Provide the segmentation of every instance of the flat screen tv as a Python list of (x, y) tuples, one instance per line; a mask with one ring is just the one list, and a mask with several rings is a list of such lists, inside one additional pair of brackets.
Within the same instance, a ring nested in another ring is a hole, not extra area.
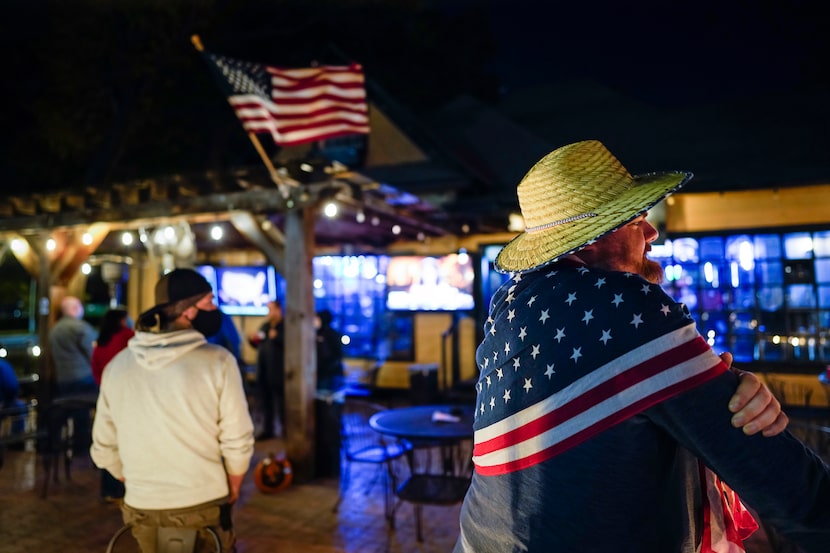
[(266, 315), (268, 311), (267, 306), (268, 302), (275, 298), (277, 289), (275, 269), (270, 266), (229, 266), (227, 267), (215, 267), (217, 290), (216, 295), (219, 308), (228, 315)]
[(474, 270), (470, 256), (465, 253), (455, 253), (442, 256), (391, 256), (387, 268), (387, 309), (394, 311), (457, 311), (472, 310), (474, 306), (473, 286), (474, 282)]

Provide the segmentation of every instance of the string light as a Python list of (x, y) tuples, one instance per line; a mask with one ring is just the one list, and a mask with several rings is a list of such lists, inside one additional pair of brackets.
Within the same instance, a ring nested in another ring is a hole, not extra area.
[(23, 254), (28, 248), (28, 244), (24, 240), (18, 239), (13, 239), (11, 242), (11, 248), (14, 253), (19, 254)]

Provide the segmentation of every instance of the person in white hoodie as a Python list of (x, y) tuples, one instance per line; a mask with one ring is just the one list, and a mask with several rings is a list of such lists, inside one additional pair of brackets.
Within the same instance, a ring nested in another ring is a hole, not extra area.
[(225, 552), (234, 552), (236, 540), (230, 518), (231, 506), (238, 498), (241, 484), (249, 468), (254, 448), (254, 429), (236, 360), (226, 348), (207, 343), (206, 337), (218, 331), (222, 319), (213, 300), (212, 286), (197, 272), (189, 269), (176, 269), (161, 277), (155, 288), (156, 306), (140, 315), (135, 336), (110, 362), (103, 374), (93, 427), (93, 442), (90, 451), (94, 463), (125, 483), (126, 491), (122, 511), (124, 522), (132, 526), (132, 533), (144, 553), (155, 552), (156, 528), (160, 526), (209, 526), (219, 534)]

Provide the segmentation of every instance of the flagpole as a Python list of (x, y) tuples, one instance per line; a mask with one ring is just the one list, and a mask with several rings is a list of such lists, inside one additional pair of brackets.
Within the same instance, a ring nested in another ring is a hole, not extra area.
[[(270, 177), (281, 193), (284, 199), (288, 199), (290, 195), (289, 187), (296, 187), (297, 183), (282, 178), (279, 174), (255, 133), (247, 132), (248, 136), (254, 147), (260, 156), (269, 173)], [(196, 49), (200, 53), (204, 54), (204, 48), (199, 35), (195, 34), (191, 36), (191, 41)]]

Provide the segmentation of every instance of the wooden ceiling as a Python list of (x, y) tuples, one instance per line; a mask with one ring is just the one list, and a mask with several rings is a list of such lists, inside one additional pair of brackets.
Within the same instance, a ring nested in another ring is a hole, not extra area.
[[(109, 232), (94, 251), (96, 255), (124, 255), (146, 247), (137, 239), (130, 245), (123, 245), (122, 236), (125, 231), (139, 236), (161, 226), (185, 220), (193, 231), (199, 251), (258, 249), (233, 223), (237, 214), (244, 213), (264, 229), (280, 234), (287, 210), (305, 209), (315, 217), (315, 245), (319, 247), (359, 251), (377, 251), (397, 242), (426, 240), (454, 232), (453, 223), (440, 209), (418, 198), (355, 172), (332, 166), (323, 180), (303, 184), (288, 177), (277, 186), (264, 169), (239, 170), (231, 174), (180, 175), (113, 185), (107, 189), (89, 188), (42, 194), (14, 194), (0, 208), (0, 235), (8, 241), (13, 237), (37, 234), (54, 229), (82, 231), (94, 224), (106, 224)], [(222, 239), (216, 240), (210, 237), (212, 228), (218, 225), (223, 229)], [(328, 217), (323, 210), (328, 202), (336, 206), (336, 213)]]

